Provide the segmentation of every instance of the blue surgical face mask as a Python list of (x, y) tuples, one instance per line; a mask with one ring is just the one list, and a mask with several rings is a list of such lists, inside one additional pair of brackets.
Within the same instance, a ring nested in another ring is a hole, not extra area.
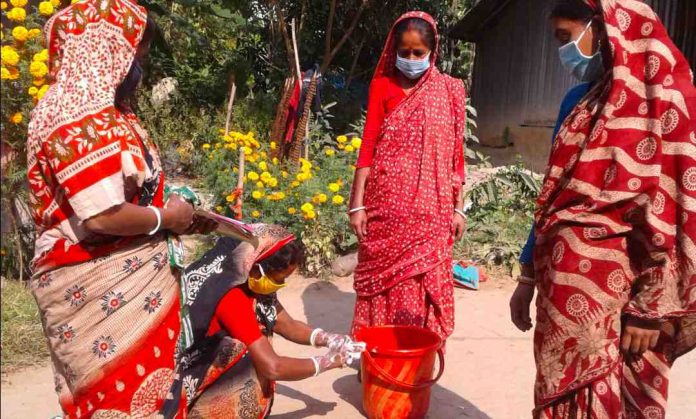
[(574, 77), (583, 82), (591, 82), (600, 78), (604, 69), (601, 52), (597, 51), (593, 56), (587, 56), (582, 53), (578, 44), (590, 27), (592, 22), (589, 22), (586, 28), (576, 40), (570, 42), (560, 47), (559, 52), (560, 59), (563, 65)]
[(396, 67), (403, 75), (412, 80), (416, 79), (423, 75), (430, 67), (430, 52), (422, 59), (415, 59), (415, 60), (403, 58), (397, 55), (396, 62)]

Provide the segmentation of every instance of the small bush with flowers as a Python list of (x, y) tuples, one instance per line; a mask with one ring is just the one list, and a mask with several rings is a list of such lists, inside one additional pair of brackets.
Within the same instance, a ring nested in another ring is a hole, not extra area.
[(243, 219), (252, 222), (277, 223), (289, 228), (302, 239), (307, 251), (306, 270), (311, 275), (321, 275), (337, 253), (345, 252), (357, 244), (346, 215), (349, 192), (354, 169), (353, 162), (361, 144), (361, 138), (339, 135), (331, 145), (317, 141), (310, 151), (310, 159), (302, 159), (298, 162), (281, 162), (272, 156), (278, 145), (273, 142), (266, 144), (257, 139), (254, 132), (243, 133), (231, 132), (227, 135), (221, 130), (219, 140), (212, 144), (203, 144), (205, 171), (205, 184), (216, 198), (216, 212), (233, 217), (237, 195), (238, 169), (240, 149), (244, 150), (245, 162), (243, 197)]
[(44, 47), (43, 27), (49, 17), (62, 7), (68, 4), (69, 0), (30, 1), (26, 0), (1, 0), (0, 5), (2, 16), (0, 31), (1, 49), (0, 84), (0, 138), (2, 142), (3, 174), (1, 206), (3, 218), (7, 217), (7, 229), (3, 228), (1, 275), (21, 278), (28, 273), (28, 263), (33, 252), (33, 243), (32, 224), (27, 215), (26, 204), (25, 171), (25, 151), (29, 113), (48, 88), (48, 52)]

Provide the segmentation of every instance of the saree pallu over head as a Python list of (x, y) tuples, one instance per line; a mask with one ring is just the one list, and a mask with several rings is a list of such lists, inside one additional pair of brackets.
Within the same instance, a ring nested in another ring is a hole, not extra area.
[[(400, 17), (395, 24), (409, 18), (421, 18), (431, 25), (436, 36), (436, 45), (431, 54), (430, 68), (410, 93), (386, 118), (376, 145), (375, 156), (367, 183), (364, 203), (367, 209), (368, 223), (368, 234), (360, 244), (359, 264), (355, 272), (354, 287), (359, 297), (369, 297), (385, 291), (405, 280), (430, 271), (443, 264), (451, 262), (453, 239), (451, 229), (454, 204), (460, 193), (464, 181), (454, 168), (463, 163), (463, 143), (465, 128), (465, 93), (463, 83), (439, 72), (435, 66), (438, 40), (436, 26), (432, 17), (422, 12), (410, 12)], [(394, 27), (387, 39), (374, 79), (394, 76), (396, 55)]]
[(91, 235), (83, 226), (83, 221), (125, 202), (162, 206), (163, 179), (156, 151), (133, 115), (123, 115), (114, 108), (115, 91), (128, 72), (143, 34), (147, 18), (145, 10), (128, 0), (83, 0), (60, 11), (46, 25), (51, 86), (32, 114), (27, 147), (30, 202), (38, 229), (34, 275), (31, 284), (41, 315), (52, 358), (59, 400), (66, 417), (154, 417), (167, 399), (176, 397), (169, 393), (175, 375), (175, 350), (180, 328), (178, 279), (169, 267), (166, 241), (162, 235), (120, 238)]
[(555, 140), (536, 212), (537, 240), (535, 267), (539, 285), (535, 350), (538, 373), (535, 392), (538, 407), (604, 376), (623, 360), (619, 350), (623, 314), (666, 321), (663, 325), (674, 338), (668, 349), (671, 361), (696, 345), (696, 144), (696, 91), (688, 63), (672, 42), (656, 14), (644, 3), (634, 0), (606, 0), (601, 2), (589, 2), (604, 19), (611, 54), (610, 73), (588, 93), (564, 122)]
[(163, 182), (156, 150), (133, 114), (121, 114), (115, 107), (115, 92), (129, 71), (146, 26), (147, 14), (134, 0), (83, 0), (58, 12), (46, 25), (50, 87), (31, 115), (27, 145), (28, 157), (29, 201), (38, 231), (34, 264), (37, 269), (44, 270), (71, 263), (81, 262), (107, 254), (130, 241), (113, 237), (97, 237), (84, 229), (83, 221), (124, 202), (162, 206)]

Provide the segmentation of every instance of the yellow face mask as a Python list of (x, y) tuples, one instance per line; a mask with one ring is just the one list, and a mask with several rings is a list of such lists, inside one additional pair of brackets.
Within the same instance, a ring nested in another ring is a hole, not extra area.
[(248, 281), (248, 285), (251, 291), (257, 294), (262, 295), (268, 295), (276, 292), (287, 285), (285, 283), (279, 284), (267, 276), (266, 276), (262, 267), (259, 263), (258, 265), (261, 275), (260, 279), (249, 277)]

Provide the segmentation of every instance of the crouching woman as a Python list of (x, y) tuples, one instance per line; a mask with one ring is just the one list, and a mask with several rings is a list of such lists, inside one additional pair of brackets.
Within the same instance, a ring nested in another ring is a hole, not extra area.
[[(260, 243), (256, 246), (230, 238), (221, 238), (211, 250), (185, 270), (182, 280), (182, 304), (184, 308), (182, 323), (184, 352), (180, 361), (178, 389), (186, 395), (190, 416), (196, 418), (263, 418), (269, 416), (273, 398), (275, 380), (294, 381), (315, 376), (330, 369), (343, 367), (351, 341), (349, 337), (325, 332), (293, 319), (278, 300), (276, 292), (286, 285), (286, 280), (303, 260), (303, 250), (294, 237), (281, 227), (270, 225), (256, 225), (255, 230)], [(324, 356), (301, 358), (284, 357), (276, 353), (270, 342), (274, 332), (296, 344), (330, 348)]]

